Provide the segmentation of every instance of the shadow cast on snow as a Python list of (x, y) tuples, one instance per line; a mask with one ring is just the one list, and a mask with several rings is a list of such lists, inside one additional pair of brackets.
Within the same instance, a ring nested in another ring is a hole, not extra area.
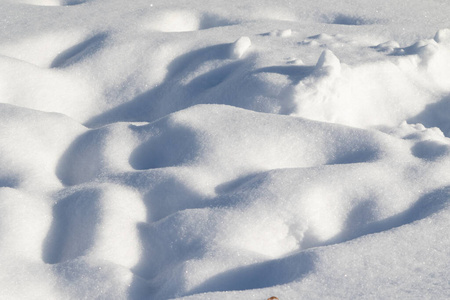
[[(193, 289), (180, 296), (187, 296), (201, 293), (227, 291), (235, 291), (265, 288), (277, 285), (281, 285), (301, 280), (314, 271), (317, 259), (317, 255), (312, 247), (282, 258), (235, 268), (213, 276)], [(450, 196), (450, 186), (426, 194), (417, 201), (408, 209), (396, 215), (376, 222), (369, 223), (365, 222), (371, 218), (371, 211), (376, 208), (374, 202), (369, 200), (362, 203), (351, 211), (347, 219), (344, 232), (313, 247), (332, 245), (349, 241), (367, 235), (374, 234), (386, 231), (424, 219), (443, 210), (448, 209)], [(139, 299), (157, 291), (144, 278), (137, 276), (128, 290), (132, 299)], [(241, 179), (240, 183), (249, 179)]]
[(314, 271), (315, 267), (315, 259), (316, 255), (312, 252), (305, 251), (283, 258), (233, 269), (214, 276), (199, 286), (188, 292), (185, 296), (201, 293), (209, 292), (232, 291), (236, 291), (265, 288), (277, 285), (281, 285), (300, 280), (308, 274)]
[(254, 73), (274, 73), (288, 76), (288, 79), (293, 83), (291, 84), (296, 85), (301, 81), (312, 74), (314, 71), (316, 67), (314, 66), (269, 66), (271, 67), (266, 67), (255, 70)]
[(100, 33), (82, 42), (67, 49), (54, 58), (51, 64), (50, 68), (63, 68), (76, 63), (88, 57), (93, 55), (98, 52), (101, 48), (101, 44), (107, 39), (107, 33)]
[(182, 80), (190, 71), (194, 71), (202, 64), (208, 61), (215, 60), (225, 60), (230, 58), (230, 53), (232, 44), (219, 44), (190, 52), (182, 55), (173, 60), (169, 65), (167, 69), (167, 74), (162, 84), (139, 95), (133, 99), (88, 120), (85, 125), (90, 128), (97, 127), (116, 122), (148, 122), (153, 121), (173, 112), (186, 108), (194, 104), (202, 104), (200, 103), (194, 103), (195, 96), (205, 91), (218, 85), (223, 81), (240, 66), (245, 62), (241, 60), (232, 62), (226, 65), (210, 71), (196, 78), (187, 84), (183, 84)]
[(53, 208), (53, 220), (49, 231), (45, 239), (43, 246), (42, 258), (45, 263), (51, 264), (55, 264), (81, 256), (95, 243), (95, 224), (99, 214), (98, 201), (100, 194), (99, 190), (93, 189), (89, 190), (79, 191), (58, 201)]
[(448, 96), (435, 103), (427, 105), (422, 112), (406, 121), (410, 124), (419, 123), (423, 124), (426, 128), (433, 127), (437, 127), (443, 132), (446, 137), (450, 137), (450, 96)]
[(354, 208), (348, 215), (346, 223), (343, 227), (347, 229), (324, 243), (324, 246), (346, 242), (363, 236), (383, 232), (422, 220), (449, 207), (450, 193), (450, 186), (436, 190), (425, 195), (420, 198), (409, 208), (404, 211), (385, 219), (373, 222), (366, 222), (371, 219), (372, 210), (376, 208), (374, 202), (369, 200), (362, 203)]
[(103, 137), (102, 133), (97, 130), (92, 130), (83, 134), (77, 138), (72, 143), (59, 159), (56, 170), (56, 174), (59, 180), (66, 186), (71, 186), (83, 183), (92, 180), (100, 173), (101, 169), (102, 156), (101, 149), (101, 144)]
[[(259, 95), (264, 89), (266, 84), (262, 82), (256, 83), (251, 79), (253, 75), (257, 75), (261, 73), (272, 73), (287, 76), (291, 82), (290, 86), (294, 86), (314, 72), (316, 66), (273, 66), (252, 70), (248, 67), (252, 65), (254, 60), (253, 55), (243, 59), (232, 59), (231, 55), (234, 44), (230, 43), (211, 46), (186, 53), (174, 59), (167, 67), (167, 73), (161, 84), (137, 96), (132, 99), (88, 120), (84, 125), (90, 128), (95, 128), (117, 122), (152, 122), (169, 114), (197, 104), (228, 104), (257, 111), (266, 111), (258, 107)], [(244, 80), (248, 80), (249, 87), (242, 90), (243, 95), (232, 93), (223, 84), (232, 80), (238, 85)], [(200, 67), (210, 61), (218, 61), (216, 68), (211, 69), (187, 82), (186, 79), (196, 72)], [(281, 103), (281, 114), (287, 114), (291, 112), (292, 103)], [(290, 98), (291, 89), (286, 89), (287, 95), (277, 95), (280, 99)], [(251, 102), (240, 101), (240, 95)], [(212, 91), (218, 92), (214, 95)]]

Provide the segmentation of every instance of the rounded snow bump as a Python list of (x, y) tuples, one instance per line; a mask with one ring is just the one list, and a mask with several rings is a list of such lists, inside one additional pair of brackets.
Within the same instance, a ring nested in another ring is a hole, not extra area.
[(437, 32), (435, 35), (434, 40), (439, 43), (446, 44), (450, 44), (450, 30), (449, 28), (445, 28), (438, 31)]
[(331, 50), (326, 49), (322, 53), (318, 60), (316, 65), (315, 70), (318, 73), (323, 73), (331, 75), (339, 75), (341, 70), (341, 66), (340, 61), (334, 54)]
[(241, 37), (232, 44), (231, 45), (230, 57), (236, 59), (238, 59), (242, 57), (247, 51), (251, 45), (251, 41), (249, 37), (245, 36)]

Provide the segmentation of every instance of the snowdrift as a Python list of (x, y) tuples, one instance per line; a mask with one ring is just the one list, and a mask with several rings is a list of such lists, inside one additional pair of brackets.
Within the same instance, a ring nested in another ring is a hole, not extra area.
[(0, 299), (266, 299), (274, 295), (280, 299), (449, 298), (450, 240), (447, 233), (450, 222), (450, 29), (447, 13), (450, 5), (440, 1), (397, 3), (389, 1), (304, 1), (294, 4), (287, 1), (234, 2), (214, 1), (135, 1), (1, 0), (0, 5), (0, 159)]

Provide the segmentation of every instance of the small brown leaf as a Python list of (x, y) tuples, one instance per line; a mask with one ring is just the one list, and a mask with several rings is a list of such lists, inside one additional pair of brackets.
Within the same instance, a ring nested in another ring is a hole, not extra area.
[(268, 300), (279, 300), (277, 297), (273, 296), (267, 299)]

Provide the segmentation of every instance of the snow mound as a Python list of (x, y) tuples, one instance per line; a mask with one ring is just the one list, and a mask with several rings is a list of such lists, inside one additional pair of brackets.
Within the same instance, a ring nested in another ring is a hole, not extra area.
[(359, 4), (321, 0), (263, 2), (247, 1), (138, 1), (0, 0), (0, 177), (0, 294), (2, 299), (260, 299), (390, 298), (441, 299), (450, 298), (449, 279), (450, 153), (450, 35), (447, 3), (411, 1), (406, 11), (402, 2), (361, 0)]

